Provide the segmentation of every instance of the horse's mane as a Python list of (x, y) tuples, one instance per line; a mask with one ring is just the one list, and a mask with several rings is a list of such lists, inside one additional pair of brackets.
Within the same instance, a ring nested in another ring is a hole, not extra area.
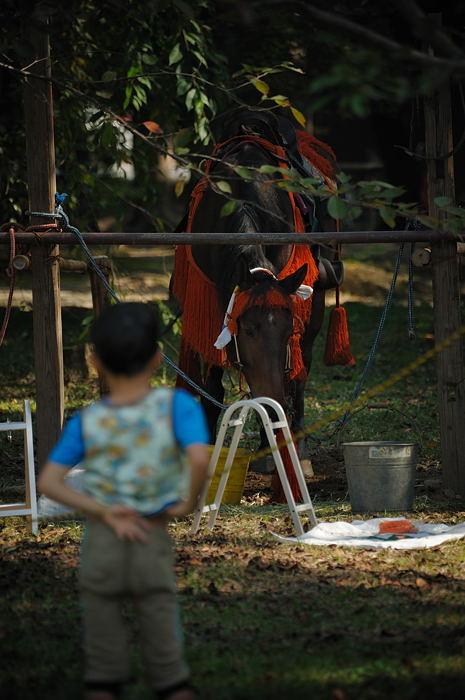
[[(258, 267), (268, 269), (273, 273), (277, 272), (271, 262), (266, 257), (262, 246), (252, 245), (225, 245), (220, 247), (218, 255), (222, 273), (219, 277), (217, 288), (220, 297), (223, 301), (227, 301), (233, 287), (237, 285), (242, 289), (247, 287), (250, 283), (250, 275), (249, 270)], [(269, 286), (274, 279), (270, 277), (262, 283)]]

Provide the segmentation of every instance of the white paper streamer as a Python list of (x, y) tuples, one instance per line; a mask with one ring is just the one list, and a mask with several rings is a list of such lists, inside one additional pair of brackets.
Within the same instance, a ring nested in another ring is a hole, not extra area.
[(228, 322), (230, 318), (234, 304), (238, 287), (236, 286), (233, 292), (229, 301), (228, 306), (224, 318), (222, 329), (219, 335), (214, 344), (214, 347), (218, 349), (222, 349), (231, 341), (232, 337), (231, 333), (228, 328)]

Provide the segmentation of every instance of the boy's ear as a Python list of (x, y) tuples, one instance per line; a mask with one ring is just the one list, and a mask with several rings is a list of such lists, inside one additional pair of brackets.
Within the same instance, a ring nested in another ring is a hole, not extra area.
[(105, 369), (102, 364), (99, 358), (94, 351), (92, 351), (89, 356), (89, 362), (95, 369), (99, 374), (105, 371)]
[(158, 348), (154, 355), (152, 359), (152, 366), (153, 370), (158, 369), (158, 368), (161, 364), (163, 359), (163, 354), (161, 348)]

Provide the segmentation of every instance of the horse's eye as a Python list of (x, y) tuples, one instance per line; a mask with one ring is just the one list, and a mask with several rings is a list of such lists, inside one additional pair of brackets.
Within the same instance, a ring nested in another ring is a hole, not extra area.
[(253, 337), (254, 333), (252, 328), (251, 327), (247, 327), (244, 329), (245, 335), (247, 335), (249, 337)]

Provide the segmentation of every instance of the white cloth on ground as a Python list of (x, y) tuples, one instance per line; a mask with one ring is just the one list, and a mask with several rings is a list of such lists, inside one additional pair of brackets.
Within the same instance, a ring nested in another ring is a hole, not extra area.
[(406, 520), (405, 516), (396, 518), (375, 518), (367, 520), (355, 520), (351, 522), (340, 521), (319, 523), (301, 537), (286, 537), (276, 533), (272, 533), (280, 542), (298, 543), (317, 546), (328, 545), (349, 546), (370, 549), (399, 549), (403, 550), (428, 548), (437, 546), (447, 541), (460, 539), (465, 537), (465, 522), (450, 526), (442, 523), (426, 523), (416, 520), (408, 519), (417, 529), (417, 533), (401, 534), (379, 534), (379, 527), (381, 522), (401, 520)]

